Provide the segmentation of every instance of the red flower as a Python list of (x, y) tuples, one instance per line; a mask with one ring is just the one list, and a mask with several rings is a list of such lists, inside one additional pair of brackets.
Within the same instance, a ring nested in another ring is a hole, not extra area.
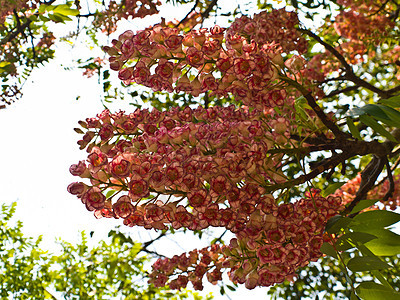
[(84, 203), (89, 211), (98, 210), (104, 207), (104, 205), (106, 198), (101, 192), (99, 188), (95, 187), (91, 187), (82, 197), (82, 203)]
[(189, 47), (186, 51), (186, 62), (191, 66), (198, 68), (204, 65), (204, 56), (203, 52), (199, 50), (194, 47)]
[(129, 217), (135, 210), (135, 208), (131, 203), (131, 202), (130, 198), (126, 195), (122, 196), (121, 196), (116, 203), (112, 206), (115, 213), (118, 217), (125, 218)]

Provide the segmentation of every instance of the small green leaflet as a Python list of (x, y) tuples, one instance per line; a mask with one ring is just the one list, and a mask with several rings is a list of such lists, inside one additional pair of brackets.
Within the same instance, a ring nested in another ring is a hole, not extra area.
[(376, 229), (374, 230), (370, 230), (369, 233), (374, 235), (378, 238), (365, 243), (365, 246), (374, 254), (380, 256), (392, 256), (400, 254), (400, 235), (397, 234), (387, 229)]
[(344, 217), (340, 215), (335, 215), (337, 216), (334, 216), (328, 220), (325, 230), (326, 231), (331, 234), (334, 234), (340, 232), (342, 228), (347, 228), (348, 224), (352, 223), (352, 219), (347, 217)]
[(397, 141), (390, 132), (389, 132), (381, 125), (371, 117), (370, 117), (366, 115), (360, 115), (359, 118), (361, 122), (370, 127), (376, 132), (385, 137), (389, 140), (397, 143)]
[(332, 184), (331, 184), (325, 189), (321, 192), (321, 194), (323, 197), (327, 197), (329, 195), (333, 193), (343, 185), (347, 182), (337, 182)]
[(379, 104), (380, 103), (391, 106), (392, 107), (400, 107), (400, 95), (396, 95), (398, 96), (389, 97), (391, 98), (379, 100)]
[(347, 125), (349, 129), (349, 130), (353, 137), (357, 138), (358, 140), (362, 140), (360, 133), (358, 129), (350, 117), (347, 117), (346, 119)]
[(379, 270), (391, 268), (391, 266), (385, 262), (376, 257), (354, 257), (348, 261), (347, 266), (352, 272), (358, 272), (375, 270)]
[(321, 252), (325, 254), (334, 258), (337, 258), (337, 254), (334, 248), (331, 244), (324, 242), (326, 243), (323, 243), (320, 249)]
[(353, 245), (358, 244), (364, 244), (372, 240), (377, 239), (377, 236), (373, 235), (369, 233), (361, 232), (350, 232), (345, 234), (338, 238), (336, 242), (336, 247), (338, 251), (345, 251), (354, 247)]
[(371, 229), (377, 229), (386, 227), (396, 223), (400, 221), (400, 215), (394, 212), (383, 210), (378, 210), (374, 211), (367, 211), (360, 214), (354, 217), (349, 225), (349, 227), (356, 231), (367, 232)]
[(396, 300), (400, 299), (400, 293), (396, 292), (393, 290), (380, 284), (378, 284), (374, 282), (362, 282), (356, 289), (357, 295), (363, 299), (366, 300), (380, 300), (384, 299), (387, 300)]
[(351, 214), (357, 213), (364, 209), (369, 207), (373, 205), (380, 200), (378, 199), (366, 199), (362, 200), (355, 206), (351, 212)]

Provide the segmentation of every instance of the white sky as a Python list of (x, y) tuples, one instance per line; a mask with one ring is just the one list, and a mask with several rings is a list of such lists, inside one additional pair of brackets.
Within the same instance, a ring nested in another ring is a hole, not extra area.
[[(44, 235), (43, 249), (55, 249), (55, 237), (71, 242), (78, 242), (81, 231), (95, 231), (94, 240), (107, 238), (108, 231), (121, 224), (121, 220), (95, 219), (92, 213), (87, 211), (79, 199), (67, 192), (67, 185), (80, 179), (69, 174), (70, 165), (86, 158), (86, 153), (79, 150), (76, 142), (81, 137), (72, 130), (78, 126), (77, 121), (94, 116), (104, 109), (100, 101), (100, 87), (97, 82), (97, 78), (85, 79), (82, 75), (82, 70), (65, 71), (59, 64), (69, 65), (72, 58), (79, 58), (86, 50), (81, 48), (67, 49), (59, 45), (56, 49), (57, 59), (34, 71), (23, 90), (24, 95), (22, 99), (5, 109), (0, 110), (0, 158), (0, 203), (18, 202), (15, 219), (23, 221), (25, 234), (35, 237)], [(176, 243), (163, 240), (156, 246), (156, 250), (169, 255), (183, 252), (182, 248), (189, 251), (193, 248), (207, 246), (204, 242), (200, 244), (194, 239), (181, 236)], [(268, 299), (265, 288), (258, 288), (251, 291), (241, 287), (240, 291), (229, 293), (230, 299), (243, 299), (250, 296), (256, 299)], [(134, 22), (130, 27), (120, 28), (114, 37), (128, 29), (137, 30), (160, 21), (160, 15), (145, 19)], [(133, 238), (144, 242), (157, 235), (144, 230), (125, 228), (131, 233)], [(186, 14), (192, 3), (185, 10), (176, 8), (170, 9), (161, 14), (168, 20), (171, 15), (179, 20)], [(121, 109), (129, 110), (134, 108), (121, 101), (108, 106), (114, 111)], [(232, 1), (220, 1), (223, 7), (232, 8)], [(213, 290), (216, 299), (229, 299), (219, 295), (219, 288)], [(64, 25), (58, 25), (61, 31)], [(74, 99), (80, 95), (79, 101)], [(207, 285), (207, 292), (211, 291)]]

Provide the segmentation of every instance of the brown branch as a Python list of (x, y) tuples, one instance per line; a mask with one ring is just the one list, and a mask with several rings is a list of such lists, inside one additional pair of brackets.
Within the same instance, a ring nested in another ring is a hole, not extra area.
[(298, 29), (298, 30), (303, 33), (304, 33), (313, 38), (319, 43), (322, 45), (338, 59), (341, 63), (347, 72), (353, 72), (352, 67), (349, 65), (345, 59), (334, 47), (322, 40), (319, 36), (315, 34), (311, 31), (307, 29), (301, 28)]
[[(384, 157), (378, 157), (374, 155), (373, 157), (361, 174), (361, 181), (360, 186), (357, 192), (355, 197), (342, 213), (344, 215), (349, 214), (360, 201), (365, 198), (370, 190), (374, 187), (376, 179), (382, 171), (386, 163)], [(349, 216), (354, 218), (355, 213)]]
[(194, 5), (191, 9), (181, 21), (175, 26), (177, 28), (178, 27), (185, 22), (186, 22), (186, 21), (191, 13), (195, 11), (196, 8), (199, 3), (199, 0), (196, 0)]
[(300, 176), (296, 178), (280, 184), (277, 184), (265, 187), (266, 192), (272, 192), (281, 189), (289, 188), (293, 186), (299, 185), (311, 180), (327, 170), (335, 167), (343, 161), (355, 155), (352, 153), (346, 153), (344, 152), (334, 157), (333, 157), (320, 165), (315, 169), (308, 173)]
[(349, 137), (346, 133), (342, 132), (332, 120), (325, 114), (323, 110), (319, 107), (314, 98), (309, 91), (296, 81), (286, 77), (281, 76), (280, 79), (288, 83), (293, 86), (298, 90), (300, 91), (307, 101), (308, 104), (313, 110), (317, 115), (318, 117), (328, 129), (330, 129), (335, 136), (339, 139), (343, 139)]
[(204, 22), (204, 19), (208, 18), (209, 15), (215, 5), (217, 4), (218, 0), (213, 0), (208, 6), (206, 10), (202, 13), (201, 14), (202, 19)]
[(385, 99), (391, 95), (386, 91), (384, 91), (365, 81), (356, 75), (355, 74), (350, 64), (346, 60), (343, 55), (338, 52), (334, 47), (324, 41), (317, 35), (307, 29), (300, 28), (299, 31), (308, 35), (313, 38), (327, 49), (333, 55), (338, 59), (345, 69), (345, 73), (344, 77), (348, 80), (356, 84), (376, 93), (381, 97)]
[[(29, 18), (22, 24), (17, 25), (17, 27), (15, 27), (12, 29), (10, 34), (6, 36), (0, 41), (0, 45), (3, 45), (9, 42), (15, 38), (21, 33), (23, 34), (26, 28), (27, 29), (33, 21)], [(47, 2), (46, 1), (46, 5), (50, 5), (56, 1), (57, 0), (51, 0)], [(34, 15), (34, 16), (38, 17), (39, 15), (39, 13), (37, 11)], [(17, 22), (18, 24), (18, 20), (17, 18)]]
[(400, 92), (400, 85), (398, 86), (397, 86), (391, 89), (387, 90), (387, 92), (390, 96), (394, 96), (395, 93)]
[(359, 89), (359, 86), (355, 85), (351, 86), (349, 86), (345, 88), (340, 90), (336, 90), (323, 97), (324, 98), (329, 98), (337, 95), (343, 93)]
[(387, 172), (387, 176), (389, 180), (389, 189), (382, 200), (382, 201), (386, 201), (393, 195), (394, 189), (394, 181), (392, 173), (388, 159), (386, 158), (385, 164), (386, 166)]
[(166, 232), (162, 232), (157, 238), (151, 240), (144, 243), (143, 244), (142, 248), (140, 249), (144, 251), (146, 249), (152, 244), (159, 239), (165, 236), (166, 234)]

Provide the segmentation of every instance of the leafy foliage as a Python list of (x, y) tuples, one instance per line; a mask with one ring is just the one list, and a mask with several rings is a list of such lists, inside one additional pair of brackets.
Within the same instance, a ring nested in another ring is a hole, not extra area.
[[(62, 295), (63, 299), (113, 299), (120, 297), (127, 299), (194, 299), (199, 300), (204, 298), (195, 293), (184, 290), (177, 293), (164, 288), (156, 288), (143, 280), (147, 273), (145, 266), (149, 259), (140, 254), (142, 248), (142, 244), (135, 242), (128, 236), (114, 230), (109, 232), (110, 242), (101, 241), (94, 247), (88, 246), (88, 236), (82, 231), (80, 244), (72, 244), (62, 240), (58, 241), (61, 254), (53, 254), (41, 248), (41, 237), (35, 239), (23, 236), (22, 223), (18, 220), (14, 226), (9, 226), (16, 208), (16, 202), (10, 206), (2, 205), (0, 216), (0, 296), (4, 299), (52, 299), (59, 299)], [(210, 295), (205, 299), (211, 299)]]

